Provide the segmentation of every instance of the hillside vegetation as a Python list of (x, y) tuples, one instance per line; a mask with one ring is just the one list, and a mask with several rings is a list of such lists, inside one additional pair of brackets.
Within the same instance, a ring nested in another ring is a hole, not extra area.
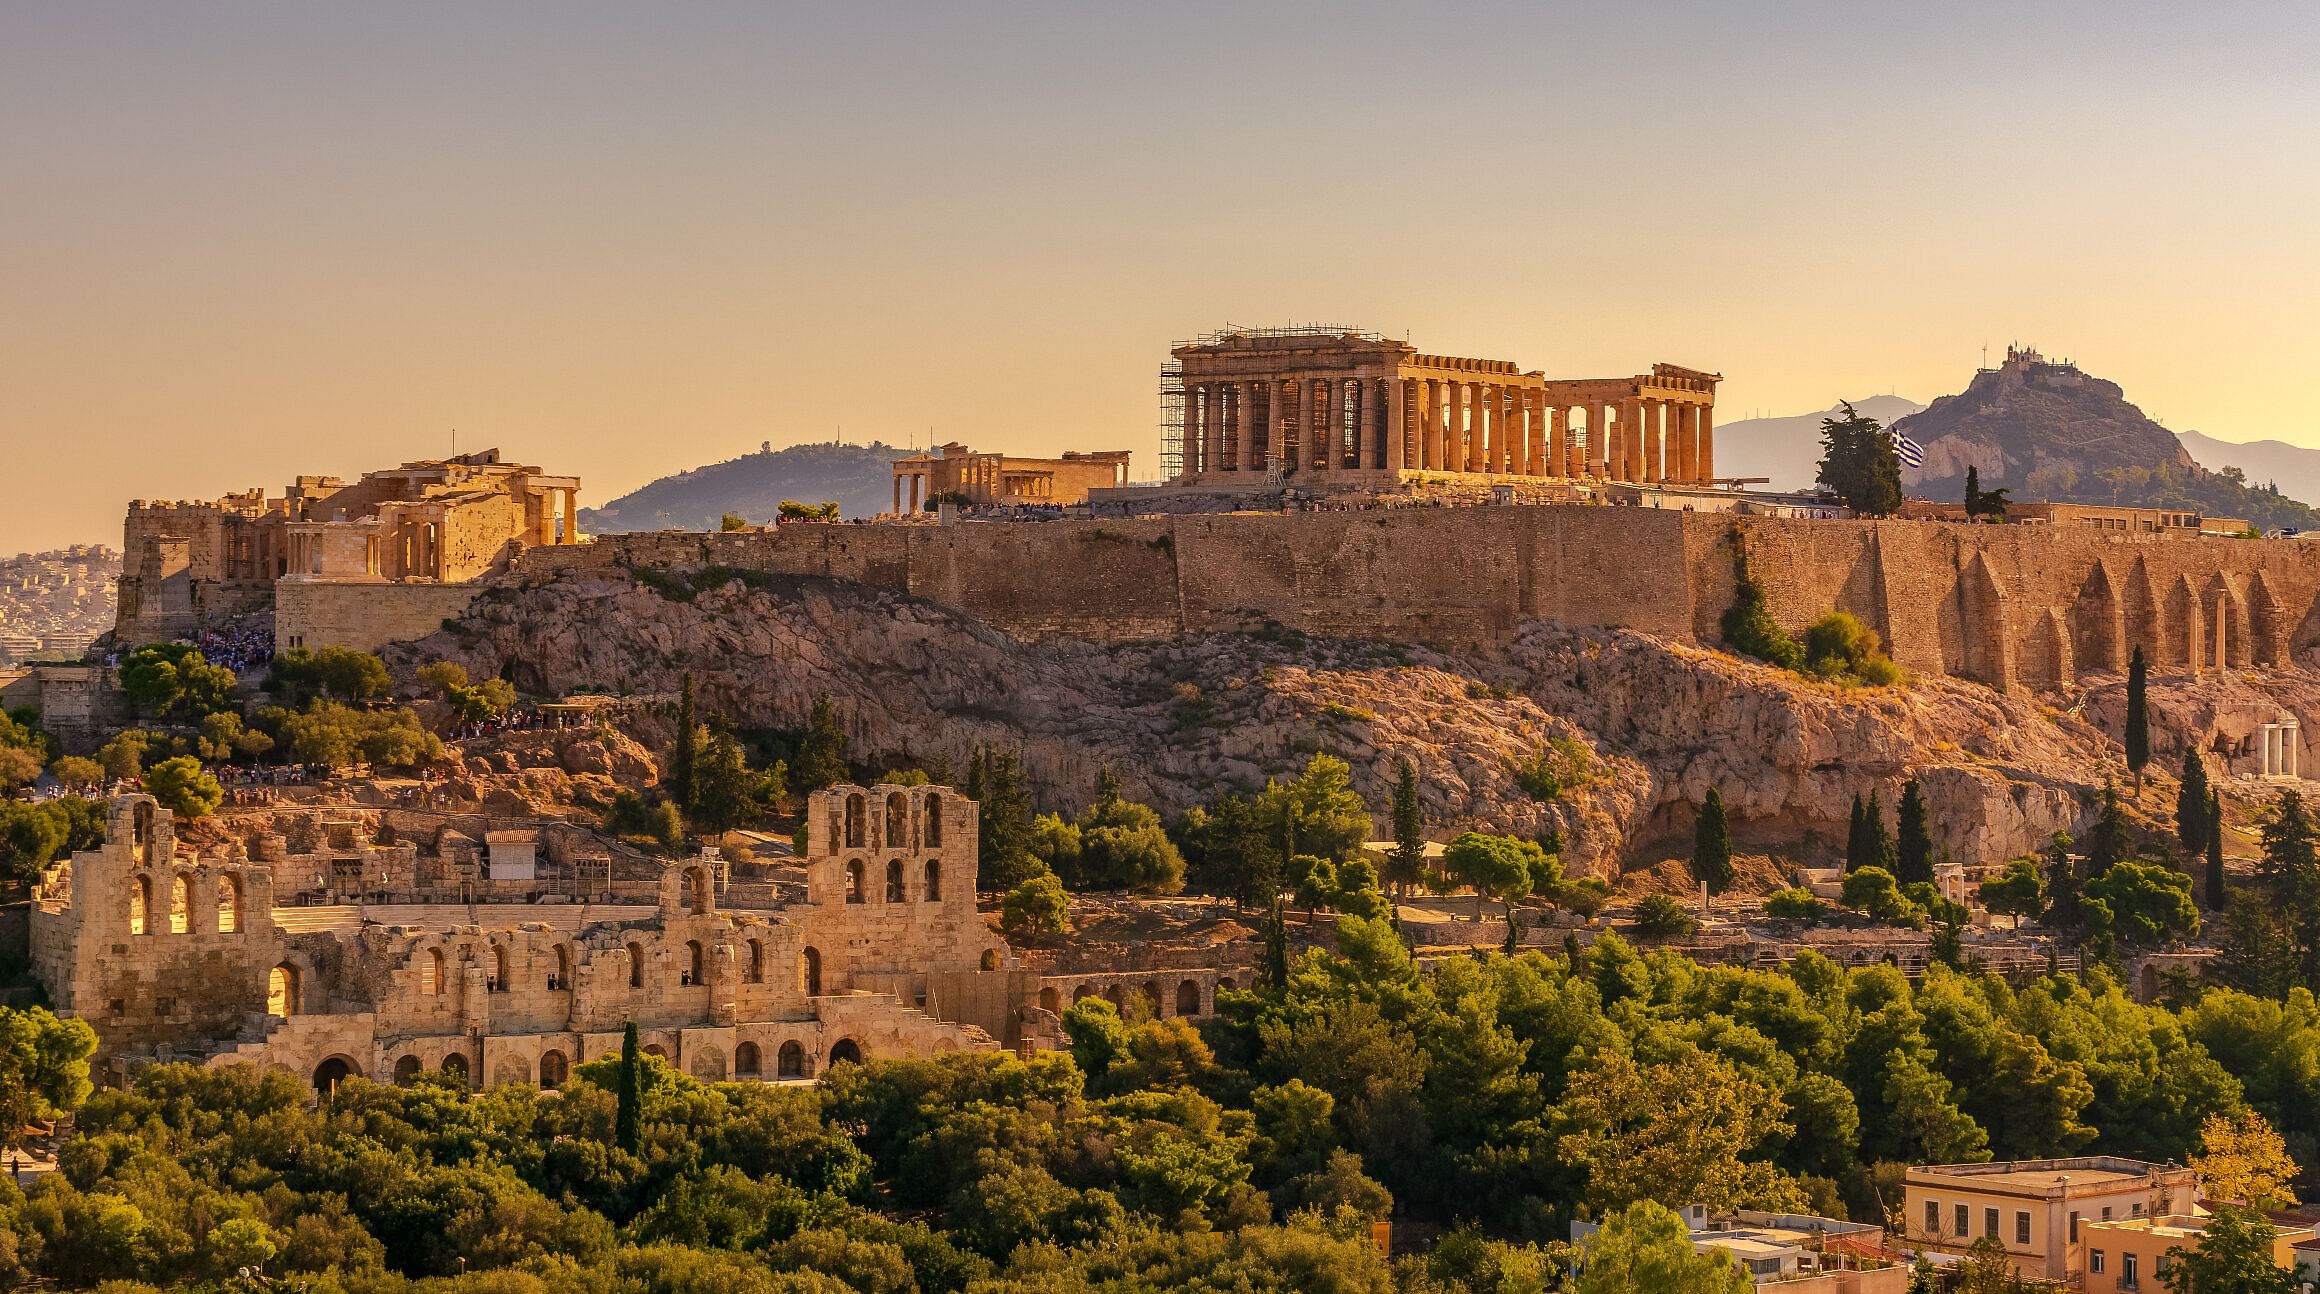
[(819, 442), (766, 450), (664, 477), (595, 509), (582, 510), (582, 529), (598, 534), (667, 529), (715, 530), (725, 512), (735, 513), (754, 523), (771, 523), (782, 499), (812, 503), (837, 502), (843, 517), (871, 516), (890, 508), (892, 499), (891, 461), (912, 451), (875, 442), (866, 446)]

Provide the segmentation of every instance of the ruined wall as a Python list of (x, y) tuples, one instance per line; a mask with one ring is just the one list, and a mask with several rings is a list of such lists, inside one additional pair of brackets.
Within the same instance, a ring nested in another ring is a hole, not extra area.
[(330, 644), (372, 651), (386, 643), (420, 637), (437, 629), (445, 619), (459, 615), (482, 587), (476, 584), (311, 582), (289, 579), (274, 585), (275, 643), (281, 648)]

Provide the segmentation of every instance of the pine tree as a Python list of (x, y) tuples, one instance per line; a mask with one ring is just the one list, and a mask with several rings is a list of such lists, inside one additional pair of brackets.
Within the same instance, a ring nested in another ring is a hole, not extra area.
[(1395, 845), (1387, 859), (1387, 879), (1398, 897), (1406, 895), (1410, 887), (1422, 880), (1425, 867), (1423, 825), (1417, 774), (1414, 764), (1406, 755), (1400, 761), (1398, 778), (1392, 801), (1392, 817)]
[(1696, 881), (1704, 884), (1710, 894), (1719, 894), (1729, 887), (1734, 877), (1727, 813), (1719, 788), (1711, 787), (1707, 792), (1695, 825), (1695, 846), (1692, 861), (1692, 873)]
[(2220, 910), (2225, 906), (2228, 894), (2228, 885), (2224, 865), (2223, 832), (2223, 815), (2219, 795), (2211, 789), (2208, 795), (2208, 807), (2204, 816), (2208, 834), (2205, 844), (2206, 864), (2206, 893), (2210, 907)]
[(632, 1021), (626, 1025), (617, 1077), (615, 1139), (618, 1148), (632, 1155), (639, 1153), (641, 1145), (641, 1097), (640, 1082), (641, 1060), (637, 1025)]
[(979, 754), (978, 843), (982, 865), (982, 887), (990, 889), (1009, 889), (1043, 868), (1032, 852), (1032, 808), (1016, 754), (985, 750)]
[(1822, 420), (1824, 452), (1816, 479), (1837, 493), (1849, 508), (1863, 516), (1888, 516), (1897, 511), (1903, 500), (1898, 452), (1890, 435), (1878, 420), (1860, 415), (1848, 401), (1842, 405), (1843, 417)]
[(1933, 881), (1932, 859), (1933, 851), (1925, 805), (1919, 780), (1912, 778), (1905, 785), (1898, 811), (1897, 863), (1896, 878), (1904, 883)]
[(2133, 844), (2130, 829), (2114, 784), (2106, 784), (2102, 796), (2100, 810), (2088, 840), (2086, 875), (2089, 880), (2104, 877), (2114, 865), (2132, 856)]
[(1263, 927), (1264, 952), (1263, 977), (1267, 987), (1278, 989), (1286, 986), (1289, 970), (1286, 921), (1283, 897), (1276, 891), (1269, 906)]
[(696, 689), (693, 675), (688, 670), (682, 677), (677, 729), (669, 766), (669, 787), (671, 798), (684, 812), (692, 809), (699, 748), (698, 720), (696, 710)]
[(2296, 960), (2296, 973), (2305, 983), (2320, 983), (2320, 833), (2297, 790), (2283, 791), (2262, 830), (2263, 852), (2260, 869), (2275, 910), (2283, 916)]
[(826, 692), (817, 694), (810, 713), (808, 728), (800, 744), (796, 772), (800, 791), (817, 791), (845, 781), (849, 775), (846, 737), (838, 723), (830, 697)]
[(2195, 856), (2205, 848), (2210, 834), (2205, 818), (2212, 794), (2203, 761), (2196, 747), (2186, 744), (2175, 814), (2179, 840), (2187, 856)]
[(2138, 644), (2132, 652), (2127, 685), (2126, 712), (2123, 741), (2127, 766), (2135, 781), (2138, 800), (2142, 787), (2143, 769), (2150, 755), (2147, 704), (2147, 666), (2142, 647)]

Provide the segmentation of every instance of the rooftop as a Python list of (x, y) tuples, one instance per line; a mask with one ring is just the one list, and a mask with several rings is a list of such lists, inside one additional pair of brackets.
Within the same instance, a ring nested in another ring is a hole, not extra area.
[(2137, 1183), (2159, 1173), (2188, 1171), (2173, 1165), (2162, 1165), (2110, 1156), (2091, 1156), (2078, 1158), (1918, 1166), (1908, 1169), (1909, 1182), (1947, 1181), (1977, 1189), (2040, 1194)]

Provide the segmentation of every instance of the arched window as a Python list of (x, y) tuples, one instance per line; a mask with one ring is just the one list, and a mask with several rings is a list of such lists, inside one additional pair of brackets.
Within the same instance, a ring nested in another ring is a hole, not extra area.
[(1061, 1008), (1060, 996), (1057, 989), (1051, 986), (1042, 989), (1039, 996), (1039, 1004), (1042, 1009), (1051, 1013), (1059, 1013)]
[(862, 861), (857, 859), (847, 862), (847, 881), (846, 902), (851, 905), (864, 903), (865, 871)]
[(275, 966), (268, 974), (267, 1001), (267, 1013), (280, 1018), (287, 1018), (299, 1012), (299, 978), (296, 968), (286, 963)]
[(643, 945), (631, 942), (628, 946), (629, 964), (629, 987), (641, 989), (644, 985), (644, 968), (645, 958)]
[(747, 941), (748, 958), (747, 963), (747, 983), (762, 983), (764, 979), (764, 946), (761, 940), (753, 939)]
[(849, 1063), (859, 1064), (863, 1062), (863, 1053), (859, 1045), (852, 1039), (842, 1039), (832, 1047), (830, 1054), (830, 1064)]
[(180, 874), (173, 878), (171, 890), (170, 933), (175, 934), (186, 934), (190, 928), (192, 899), (190, 877)]
[(891, 848), (907, 848), (908, 830), (908, 798), (903, 792), (892, 792), (887, 796), (885, 812), (885, 843)]
[(1087, 983), (1081, 983), (1074, 988), (1071, 1000), (1075, 1003), (1095, 995), (1095, 989)]
[(930, 849), (941, 848), (942, 842), (941, 796), (931, 792), (925, 796), (925, 814), (923, 830), (924, 847)]
[(455, 1053), (445, 1057), (440, 1070), (447, 1075), (455, 1075), (465, 1086), (469, 1074), (467, 1058), (462, 1054)]
[(777, 1063), (776, 1076), (780, 1078), (801, 1078), (810, 1076), (805, 1051), (795, 1040), (784, 1042), (777, 1052)]
[(143, 935), (148, 933), (151, 902), (151, 880), (149, 876), (141, 875), (135, 878), (130, 895), (130, 935)]
[(822, 995), (822, 963), (819, 951), (809, 946), (803, 950), (800, 960), (800, 987), (807, 996), (813, 997)]
[(891, 859), (886, 868), (885, 901), (889, 903), (903, 903), (906, 898), (903, 868), (900, 859)]
[(1176, 996), (1176, 1014), (1180, 1016), (1198, 1016), (1201, 1010), (1201, 998), (1200, 987), (1196, 981), (1186, 980), (1179, 984)]
[(136, 804), (133, 812), (132, 853), (133, 861), (139, 864), (148, 863), (155, 833), (155, 805), (148, 801), (141, 801)]
[(337, 1086), (347, 1078), (360, 1076), (359, 1071), (352, 1062), (343, 1057), (333, 1056), (323, 1061), (317, 1068), (313, 1077), (313, 1085), (318, 1094), (326, 1099), (333, 1095)]
[(754, 1079), (762, 1077), (761, 1066), (761, 1053), (757, 1044), (750, 1042), (742, 1042), (735, 1048), (734, 1063), (734, 1072), (737, 1077)]
[(986, 949), (981, 953), (980, 964), (980, 969), (986, 972), (999, 970), (1000, 964), (1000, 957), (997, 949)]
[(1232, 991), (1236, 987), (1234, 982), (1231, 978), (1227, 977), (1218, 979), (1216, 987), (1218, 991)]
[(231, 874), (220, 875), (218, 883), (217, 896), (216, 929), (218, 933), (236, 933), (241, 923), (242, 887), (239, 877)]
[(844, 845), (848, 848), (861, 848), (865, 846), (866, 820), (866, 803), (861, 793), (849, 793), (846, 801)]
[(547, 1050), (540, 1057), (539, 1078), (540, 1086), (545, 1089), (561, 1089), (569, 1079), (569, 1060), (560, 1050)]
[(557, 945), (555, 949), (555, 968), (548, 981), (547, 986), (550, 991), (569, 990), (571, 986), (571, 955), (569, 947), (564, 945)]
[(696, 986), (705, 984), (703, 948), (699, 941), (687, 941), (687, 964), (680, 981), (682, 985)]
[(1103, 994), (1104, 998), (1116, 1008), (1124, 1013), (1126, 1008), (1126, 999), (1124, 991), (1121, 986), (1114, 984), (1106, 987)]
[(415, 1079), (422, 1069), (422, 1063), (416, 1055), (405, 1055), (396, 1061), (393, 1068), (393, 1080), (397, 1085), (406, 1086)]
[(445, 959), (440, 949), (429, 949), (420, 960), (421, 968), (421, 993), (431, 995), (442, 995), (445, 991)]
[(938, 903), (941, 899), (941, 866), (939, 861), (930, 859), (924, 864), (924, 887), (921, 901)]
[(508, 951), (504, 945), (493, 944), (492, 949), (494, 973), (490, 982), (487, 986), (488, 991), (505, 993), (511, 990), (510, 968)]

